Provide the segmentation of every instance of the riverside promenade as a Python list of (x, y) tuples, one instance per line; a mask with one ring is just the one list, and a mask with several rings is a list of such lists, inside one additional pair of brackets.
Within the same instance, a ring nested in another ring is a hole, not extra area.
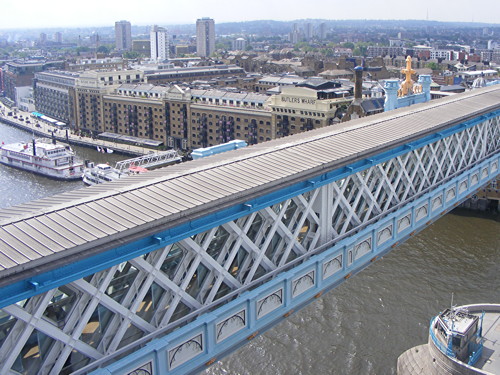
[(138, 156), (146, 154), (153, 150), (145, 147), (127, 144), (118, 143), (113, 141), (107, 141), (79, 135), (73, 133), (71, 129), (58, 129), (54, 126), (47, 123), (33, 116), (31, 113), (22, 111), (18, 109), (11, 109), (0, 101), (0, 121), (8, 125), (13, 126), (26, 131), (32, 133), (38, 137), (49, 138), (53, 137), (58, 141), (75, 145), (92, 148), (103, 148), (126, 155)]

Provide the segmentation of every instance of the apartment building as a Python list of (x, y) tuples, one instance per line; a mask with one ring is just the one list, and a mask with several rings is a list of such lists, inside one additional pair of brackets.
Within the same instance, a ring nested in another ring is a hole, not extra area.
[(17, 96), (16, 89), (19, 87), (23, 87), (32, 86), (32, 81), (35, 75), (35, 73), (47, 70), (51, 68), (64, 69), (64, 61), (42, 62), (19, 62), (15, 61), (13, 62), (7, 62), (4, 66), (2, 76), (4, 95), (15, 102)]
[(367, 51), (367, 56), (370, 57), (378, 57), (393, 56), (391, 57), (398, 56), (403, 56), (405, 52), (405, 48), (401, 46), (368, 46)]
[(128, 21), (123, 20), (115, 22), (115, 46), (116, 50), (121, 51), (127, 51), (131, 50), (132, 46), (131, 25), (132, 24)]
[(33, 81), (33, 94), (35, 102), (35, 107), (38, 112), (63, 122), (74, 126), (75, 111), (76, 93), (76, 89), (80, 73), (65, 71), (49, 71), (47, 72), (35, 73), (35, 77)]
[(247, 75), (243, 68), (233, 65), (216, 65), (214, 66), (206, 66), (194, 67), (178, 68), (159, 70), (153, 70), (145, 71), (145, 75), (147, 82), (157, 85), (175, 82), (192, 82), (198, 80), (206, 80), (215, 79), (223, 77), (242, 77)]
[[(258, 93), (241, 92), (237, 89), (194, 89), (176, 84), (158, 85), (144, 82), (143, 73), (135, 70), (104, 72), (89, 71), (71, 74), (51, 73), (40, 75), (37, 80), (38, 94), (41, 108), (53, 109), (62, 103), (69, 111), (56, 117), (70, 124), (72, 129), (96, 136), (104, 132), (119, 135), (126, 135), (155, 141), (169, 147), (188, 151), (196, 148), (212, 146), (237, 139), (245, 140), (250, 145), (301, 132), (338, 123), (337, 115), (342, 106), (346, 107), (352, 99), (352, 91), (324, 80), (310, 80), (300, 83), (304, 87), (282, 86), (280, 94), (271, 96)], [(45, 92), (51, 94), (41, 99)]]
[(150, 36), (150, 47), (151, 59), (155, 61), (163, 61), (168, 60), (169, 56), (169, 43), (167, 31), (166, 29), (155, 25), (151, 27)]
[(267, 105), (268, 96), (254, 93), (241, 93), (216, 90), (191, 90), (192, 102), (190, 108), (189, 148), (207, 147), (223, 143), (236, 139), (244, 140), (250, 145), (259, 143), (276, 138), (270, 109)]
[(201, 57), (210, 57), (215, 51), (215, 24), (213, 19), (207, 18), (197, 19), (196, 26), (196, 37), (197, 51), (197, 55)]

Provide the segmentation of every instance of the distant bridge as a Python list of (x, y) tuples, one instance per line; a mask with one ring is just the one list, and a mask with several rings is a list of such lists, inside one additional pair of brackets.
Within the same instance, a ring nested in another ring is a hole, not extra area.
[(0, 210), (0, 373), (5, 374), (181, 374), (199, 371), (350, 277), (466, 199), (499, 174), (500, 154), (500, 85), (301, 134), (103, 184)]

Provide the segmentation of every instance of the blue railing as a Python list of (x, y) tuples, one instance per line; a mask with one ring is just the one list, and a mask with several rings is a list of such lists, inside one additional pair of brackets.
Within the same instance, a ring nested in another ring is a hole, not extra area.
[(482, 355), (483, 349), (483, 342), (482, 340), (478, 343), (472, 343), (470, 344), (476, 347), (473, 350), (470, 346), (468, 351), (472, 351), (472, 353), (469, 358), (468, 365), (473, 366), (474, 366), (479, 359)]
[(474, 366), (479, 359), (482, 355), (483, 349), (483, 345), (484, 341), (482, 337), (482, 328), (483, 320), (485, 313), (485, 311), (483, 311), (480, 320), (480, 322), (478, 330), (476, 333), (476, 342), (472, 343), (469, 344), (469, 352), (471, 352), (471, 354), (469, 358), (468, 365)]
[(451, 344), (450, 347), (449, 347), (441, 342), (436, 336), (433, 330), (433, 328), (434, 322), (437, 317), (435, 317), (430, 320), (429, 334), (433, 342), (438, 349), (444, 354), (450, 357), (455, 358), (456, 358), (456, 355), (451, 348)]

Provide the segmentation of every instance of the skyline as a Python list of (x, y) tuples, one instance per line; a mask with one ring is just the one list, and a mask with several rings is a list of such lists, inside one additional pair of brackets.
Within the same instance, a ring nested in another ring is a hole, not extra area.
[(13, 0), (4, 0), (2, 7), (5, 16), (0, 24), (1, 29), (69, 28), (74, 27), (93, 27), (114, 26), (115, 21), (126, 20), (137, 26), (195, 24), (197, 18), (208, 17), (213, 18), (218, 23), (264, 20), (289, 21), (304, 19), (347, 20), (422, 20), (452, 22), (475, 22), (500, 24), (497, 16), (500, 11), (500, 3), (496, 0), (484, 0), (479, 7), (464, 0), (456, 0), (451, 7), (448, 1), (440, 1), (422, 0), (408, 12), (408, 6), (403, 7), (401, 1), (391, 0), (384, 1), (383, 5), (366, 0), (358, 0), (355, 6), (347, 7), (345, 1), (333, 0), (326, 2), (319, 0), (310, 0), (305, 7), (303, 1), (295, 0), (276, 2), (269, 2), (262, 0), (255, 0), (251, 6), (237, 6), (246, 3), (224, 0), (218, 1), (214, 4), (200, 0), (187, 0), (183, 2), (170, 3), (153, 0), (143, 0), (140, 7), (125, 6), (117, 0), (100, 1), (88, 0), (83, 8), (70, 7), (64, 0), (52, 0), (48, 3), (31, 0), (20, 2)]

